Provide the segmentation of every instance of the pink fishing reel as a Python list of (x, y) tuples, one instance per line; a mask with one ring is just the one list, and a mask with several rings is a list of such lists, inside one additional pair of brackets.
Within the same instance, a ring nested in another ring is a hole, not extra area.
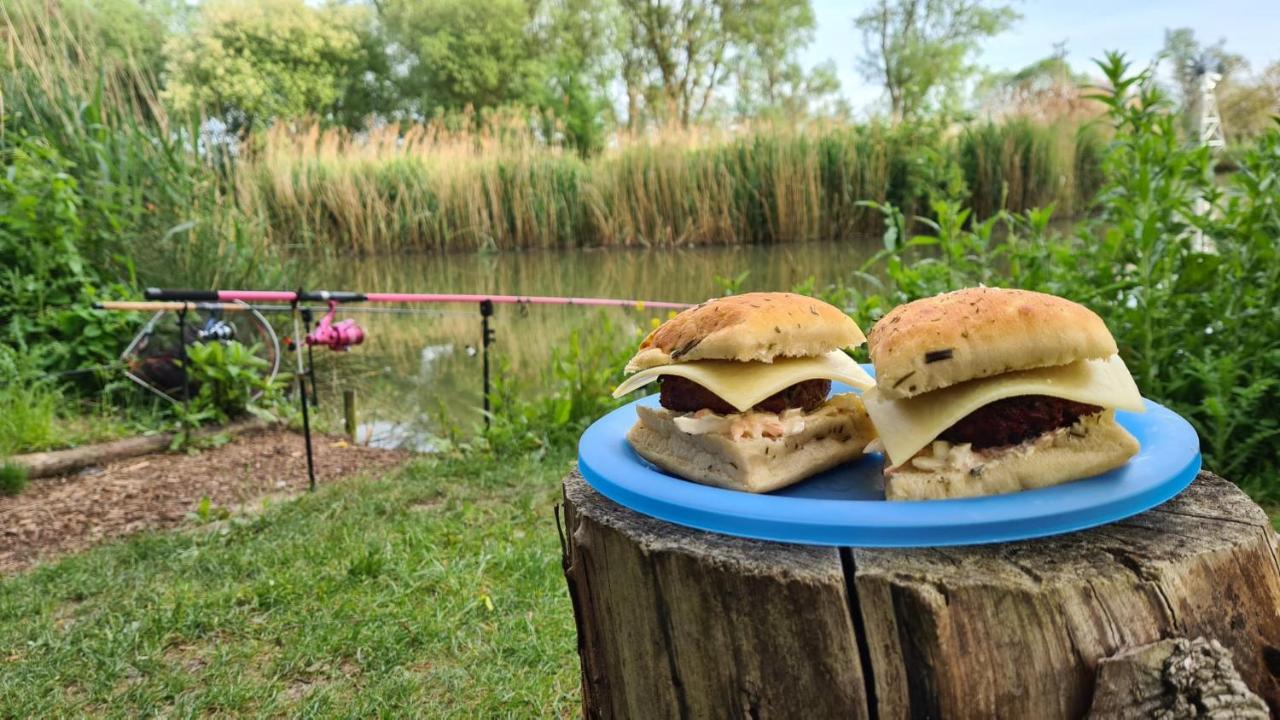
[(327, 346), (333, 351), (348, 351), (352, 346), (361, 344), (365, 336), (363, 329), (352, 319), (334, 323), (337, 301), (329, 300), (329, 312), (320, 320), (315, 330), (307, 334), (305, 341), (308, 346)]

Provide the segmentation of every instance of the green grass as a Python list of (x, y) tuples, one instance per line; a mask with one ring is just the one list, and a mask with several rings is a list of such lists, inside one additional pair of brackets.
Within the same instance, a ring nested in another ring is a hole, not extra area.
[(542, 717), (576, 715), (578, 679), (571, 608), (563, 580), (552, 510), (570, 454), (561, 451), (539, 461), (534, 455), (421, 462), (389, 477), (348, 481), (294, 502), (277, 504), (256, 517), (200, 525), (186, 531), (145, 535), (80, 554), (0, 582), (0, 717), (89, 716), (117, 717), (217, 715), (313, 717), (398, 716), (455, 717)]

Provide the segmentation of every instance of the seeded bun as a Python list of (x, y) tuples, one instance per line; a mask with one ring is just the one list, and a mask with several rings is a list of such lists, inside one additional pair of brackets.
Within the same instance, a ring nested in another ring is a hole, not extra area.
[(707, 359), (770, 362), (776, 358), (817, 356), (831, 351), (859, 345), (867, 339), (854, 322), (838, 308), (816, 299), (796, 294), (775, 292), (742, 294), (708, 301), (682, 312), (650, 333), (626, 367), (627, 373), (667, 364)]
[(896, 308), (875, 323), (869, 337), (870, 355), (876, 370), (879, 391), (884, 397), (895, 399), (907, 398), (968, 380), (1001, 374), (1011, 371), (1068, 364), (1080, 360), (1110, 357), (1119, 351), (1104, 322), (1088, 308), (1060, 297), (1031, 291), (993, 288), (969, 288), (911, 302)]
[(822, 415), (811, 417), (799, 433), (776, 439), (762, 437), (731, 439), (727, 436), (711, 434), (694, 435), (680, 430), (667, 412), (643, 406), (637, 407), (639, 419), (627, 435), (628, 442), (640, 456), (667, 472), (691, 481), (723, 488), (756, 493), (769, 492), (798, 482), (815, 474), (860, 457), (876, 433), (860, 403), (853, 414)]
[(1082, 421), (1083, 435), (1063, 433), (1048, 447), (1005, 450), (983, 464), (977, 473), (952, 469), (938, 471), (922, 470), (909, 463), (885, 477), (886, 500), (926, 500), (994, 495), (1050, 486), (1097, 475), (1122, 466), (1139, 451), (1139, 442), (1116, 422), (1114, 411), (1107, 411)]

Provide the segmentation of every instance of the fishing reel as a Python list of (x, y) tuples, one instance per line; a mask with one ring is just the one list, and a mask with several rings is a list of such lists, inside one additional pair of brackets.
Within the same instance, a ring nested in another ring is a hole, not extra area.
[(333, 351), (348, 351), (353, 346), (362, 344), (365, 336), (364, 331), (352, 318), (334, 323), (337, 304), (335, 300), (329, 300), (329, 312), (321, 319), (314, 330), (306, 335), (305, 341), (308, 346), (327, 346)]
[(227, 342), (236, 338), (236, 330), (235, 326), (223, 319), (216, 317), (209, 317), (203, 324), (196, 329), (196, 340), (202, 342), (214, 341)]

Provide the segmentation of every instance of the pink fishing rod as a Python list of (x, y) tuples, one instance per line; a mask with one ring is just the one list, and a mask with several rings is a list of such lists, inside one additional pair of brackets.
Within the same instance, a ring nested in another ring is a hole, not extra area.
[(361, 293), (345, 291), (306, 291), (302, 292), (265, 290), (195, 290), (148, 288), (143, 295), (150, 300), (201, 302), (294, 302), (317, 301), (392, 303), (478, 303), (487, 301), (496, 304), (518, 304), (566, 305), (624, 307), (667, 309), (683, 309), (692, 306), (687, 303), (622, 299), (573, 297), (430, 293)]

